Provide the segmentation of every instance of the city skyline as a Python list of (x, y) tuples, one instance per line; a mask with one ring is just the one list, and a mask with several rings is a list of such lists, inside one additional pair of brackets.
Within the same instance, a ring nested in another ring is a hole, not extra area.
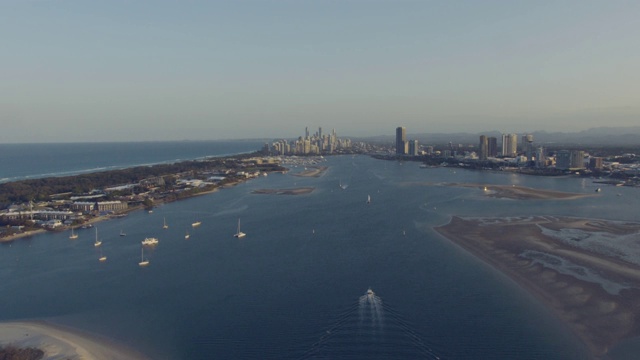
[(416, 133), (485, 132), (495, 128), (505, 133), (545, 131), (577, 131), (603, 126), (636, 126), (640, 113), (637, 103), (640, 48), (634, 46), (640, 27), (636, 19), (640, 3), (583, 1), (515, 3), (502, 1), (462, 2), (371, 1), (317, 2), (265, 1), (176, 3), (164, 1), (150, 2), (10, 1), (0, 3), (0, 28), (6, 35), (0, 73), (0, 121), (3, 125), (0, 142), (58, 142), (204, 140), (295, 137), (306, 124), (322, 123), (327, 129), (338, 128), (344, 136), (379, 136), (399, 122)]

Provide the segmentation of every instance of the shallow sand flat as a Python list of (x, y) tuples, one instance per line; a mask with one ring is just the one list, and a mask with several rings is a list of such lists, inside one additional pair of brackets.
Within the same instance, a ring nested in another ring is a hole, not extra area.
[(147, 357), (112, 341), (89, 336), (75, 331), (41, 322), (9, 322), (0, 324), (0, 344), (5, 345), (9, 344), (23, 348), (32, 347), (40, 349), (45, 352), (44, 359), (55, 360), (138, 360), (149, 359)]
[(482, 191), (485, 196), (518, 200), (571, 200), (585, 197), (598, 196), (597, 194), (571, 193), (566, 192), (538, 189), (520, 186), (510, 185), (500, 185), (465, 183), (444, 183), (422, 182), (405, 182), (403, 186), (445, 186), (471, 188), (476, 188)]
[(285, 189), (258, 189), (251, 192), (254, 194), (258, 194), (279, 195), (295, 195), (308, 194), (314, 191), (316, 189), (313, 187), (301, 187), (303, 188)]
[(471, 184), (459, 184), (453, 183), (447, 185), (451, 186), (460, 187), (477, 188), (485, 192), (486, 195), (490, 197), (515, 199), (520, 200), (554, 200), (565, 199), (567, 200), (593, 196), (593, 194), (573, 193), (557, 191), (538, 189), (520, 186)]
[(597, 358), (605, 357), (609, 349), (622, 340), (640, 335), (640, 266), (623, 261), (620, 257), (606, 256), (586, 248), (573, 246), (570, 241), (562, 241), (543, 233), (543, 228), (566, 229), (578, 228), (582, 231), (602, 232), (605, 228), (611, 235), (640, 231), (640, 224), (611, 222), (600, 220), (591, 220), (562, 217), (538, 216), (522, 218), (467, 218), (453, 217), (450, 223), (434, 229), (450, 240), (509, 276), (547, 305), (579, 336)]
[(296, 175), (294, 176), (307, 177), (318, 177), (322, 175), (327, 169), (329, 167), (323, 166), (319, 166), (317, 167), (309, 167), (305, 170), (299, 173), (293, 175)]

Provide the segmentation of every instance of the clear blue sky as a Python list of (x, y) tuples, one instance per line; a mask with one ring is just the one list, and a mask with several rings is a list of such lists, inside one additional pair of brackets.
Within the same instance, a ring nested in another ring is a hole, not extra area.
[(305, 127), (335, 129), (343, 136), (393, 135), (396, 126), (406, 126), (408, 133), (499, 130), (505, 132), (581, 130), (599, 126), (627, 126), (640, 125), (640, 1), (407, 1), (345, 0), (235, 1), (0, 0), (0, 142), (47, 142), (268, 138), (300, 136)]

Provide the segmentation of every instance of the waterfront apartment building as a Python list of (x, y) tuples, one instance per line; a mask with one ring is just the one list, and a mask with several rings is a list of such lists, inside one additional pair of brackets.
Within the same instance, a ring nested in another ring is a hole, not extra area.
[(590, 157), (589, 162), (589, 168), (596, 170), (601, 170), (603, 167), (603, 158), (601, 157)]
[(96, 202), (96, 204), (95, 209), (100, 212), (107, 211), (120, 211), (125, 210), (128, 208), (128, 204), (126, 202), (116, 201), (106, 201), (102, 202)]
[(397, 127), (396, 132), (396, 154), (399, 155), (403, 155), (407, 154), (407, 150), (406, 129), (405, 127)]
[(570, 150), (559, 150), (556, 154), (556, 168), (562, 170), (575, 170), (584, 169), (584, 151), (576, 150), (568, 151)]
[(126, 202), (116, 201), (103, 201), (101, 202), (75, 202), (71, 204), (71, 210), (78, 211), (85, 213), (89, 213), (94, 211), (120, 211), (128, 209), (128, 205)]
[(570, 164), (571, 158), (570, 151), (566, 150), (560, 150), (556, 152), (556, 168), (559, 169), (566, 170), (570, 169)]
[(542, 168), (546, 167), (546, 159), (543, 147), (540, 147), (536, 149), (535, 154), (535, 166), (539, 168)]
[(479, 149), (478, 156), (479, 160), (487, 160), (488, 156), (488, 137), (485, 135), (480, 135), (479, 140)]
[(418, 140), (410, 140), (408, 143), (408, 154), (412, 156), (418, 156), (419, 149), (419, 145)]
[(533, 143), (533, 136), (532, 134), (522, 135), (522, 151), (525, 156), (526, 156), (527, 160), (528, 161), (532, 161), (534, 156), (535, 150)]
[(59, 220), (66, 220), (75, 218), (79, 215), (77, 213), (70, 211), (63, 211), (41, 210), (30, 210), (28, 211), (13, 211), (2, 213), (1, 212), (0, 216), (7, 220), (37, 219), (42, 220), (50, 220), (54, 219)]
[(498, 151), (497, 142), (497, 138), (495, 137), (488, 137), (487, 139), (488, 143), (487, 152), (488, 157), (497, 157)]
[(571, 152), (571, 160), (570, 165), (571, 163), (571, 169), (583, 169), (585, 168), (584, 159), (584, 151), (578, 150), (574, 150), (572, 151)]
[(502, 156), (505, 157), (515, 157), (517, 154), (517, 134), (502, 134)]
[(95, 202), (75, 202), (70, 205), (71, 210), (80, 211), (84, 213), (88, 213), (93, 211), (95, 208)]

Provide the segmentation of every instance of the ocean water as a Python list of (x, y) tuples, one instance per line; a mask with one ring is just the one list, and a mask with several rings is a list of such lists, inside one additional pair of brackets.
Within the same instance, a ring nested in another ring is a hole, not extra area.
[[(438, 186), (444, 182), (508, 184), (555, 190), (592, 193), (596, 187), (588, 180), (569, 178), (546, 178), (442, 168), (420, 169), (418, 163), (382, 161), (365, 156), (327, 156), (328, 171), (318, 179), (293, 176), (303, 168), (292, 168), (288, 174), (272, 174), (218, 192), (160, 206), (151, 214), (141, 211), (97, 225), (107, 262), (98, 262), (99, 252), (93, 245), (95, 230), (80, 230), (78, 240), (68, 240), (68, 233), (47, 234), (0, 245), (0, 320), (43, 319), (113, 338), (157, 359), (584, 359), (588, 355), (583, 345), (550, 311), (508, 278), (435, 233), (431, 227), (447, 223), (451, 215), (486, 216), (568, 215), (637, 221), (638, 190), (607, 187), (596, 197), (567, 201), (521, 201), (487, 198), (477, 189)], [(266, 188), (292, 188), (312, 185), (316, 191), (306, 195), (252, 195), (252, 190)], [(149, 235), (160, 239), (158, 246), (144, 253), (151, 265), (140, 269), (140, 241)], [(239, 218), (246, 238), (233, 238)], [(195, 229), (190, 226), (196, 219), (203, 223)], [(161, 229), (165, 217), (170, 228)], [(376, 295), (365, 295), (370, 287)], [(186, 230), (192, 237), (184, 240)]]
[(0, 144), (0, 183), (24, 179), (73, 175), (84, 173), (118, 169), (142, 165), (148, 165), (196, 159), (212, 156), (219, 156), (251, 152), (261, 149), (264, 143), (260, 141), (248, 140), (246, 141), (229, 141), (133, 142), (111, 143), (57, 143), (35, 144)]

